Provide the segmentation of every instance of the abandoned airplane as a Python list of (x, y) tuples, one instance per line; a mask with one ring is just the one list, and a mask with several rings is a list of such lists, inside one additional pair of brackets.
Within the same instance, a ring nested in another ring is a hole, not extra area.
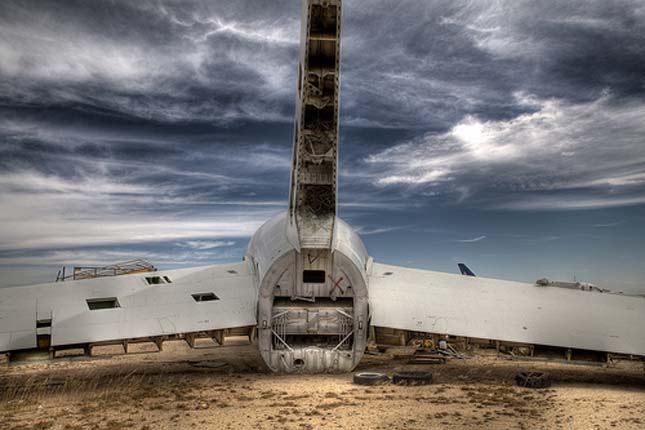
[(269, 220), (252, 237), (242, 262), (197, 268), (138, 273), (129, 275), (0, 289), (0, 352), (10, 353), (28, 350), (58, 351), (69, 348), (90, 348), (95, 345), (122, 344), (127, 353), (128, 343), (155, 342), (160, 348), (167, 339), (182, 339), (192, 345), (196, 337), (209, 337), (221, 343), (227, 334), (248, 334), (256, 343), (268, 367), (276, 372), (349, 372), (360, 362), (369, 339), (395, 332), (404, 338), (415, 332), (502, 344), (561, 349), (569, 354), (579, 351), (642, 358), (645, 354), (645, 298), (583, 289), (564, 288), (552, 283), (529, 284), (392, 266), (372, 261), (358, 234), (336, 216), (341, 18), (341, 0), (304, 0), (290, 195), (288, 211)]

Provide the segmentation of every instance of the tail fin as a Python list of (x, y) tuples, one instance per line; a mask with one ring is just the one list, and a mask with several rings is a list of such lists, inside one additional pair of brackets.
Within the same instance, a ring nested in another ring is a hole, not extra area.
[(331, 249), (331, 245), (337, 208), (338, 121), (339, 109), (340, 74), (341, 12), (342, 0), (303, 0), (303, 19), (301, 25), (301, 41), (298, 92), (296, 111), (290, 198), (290, 226), (296, 228), (298, 246), (292, 243), (297, 249), (304, 248)]
[(476, 276), (474, 272), (473, 272), (463, 263), (458, 263), (458, 266), (460, 271), (462, 275), (475, 277)]

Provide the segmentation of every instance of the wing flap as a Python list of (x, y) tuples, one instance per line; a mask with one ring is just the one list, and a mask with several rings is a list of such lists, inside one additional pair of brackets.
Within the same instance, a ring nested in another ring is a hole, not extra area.
[(566, 289), (554, 287), (543, 287), (523, 283), (457, 275), (385, 265), (374, 263), (369, 280), (370, 306), (373, 326), (467, 337), (645, 356), (645, 337), (641, 334), (645, 324), (645, 298), (641, 297)]

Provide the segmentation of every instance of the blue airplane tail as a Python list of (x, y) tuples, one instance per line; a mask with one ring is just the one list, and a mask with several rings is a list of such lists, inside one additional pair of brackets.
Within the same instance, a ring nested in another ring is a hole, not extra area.
[(474, 272), (473, 272), (463, 263), (458, 263), (458, 266), (460, 271), (462, 275), (475, 277), (476, 276)]

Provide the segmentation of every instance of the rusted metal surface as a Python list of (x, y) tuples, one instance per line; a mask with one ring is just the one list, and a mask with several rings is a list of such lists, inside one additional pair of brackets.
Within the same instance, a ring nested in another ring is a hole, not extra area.
[(293, 235), (294, 248), (331, 249), (336, 210), (337, 194), (338, 121), (340, 78), (341, 0), (302, 0), (301, 48), (298, 75), (298, 91), (294, 137), (293, 162), (290, 197), (290, 225), (295, 231)]

